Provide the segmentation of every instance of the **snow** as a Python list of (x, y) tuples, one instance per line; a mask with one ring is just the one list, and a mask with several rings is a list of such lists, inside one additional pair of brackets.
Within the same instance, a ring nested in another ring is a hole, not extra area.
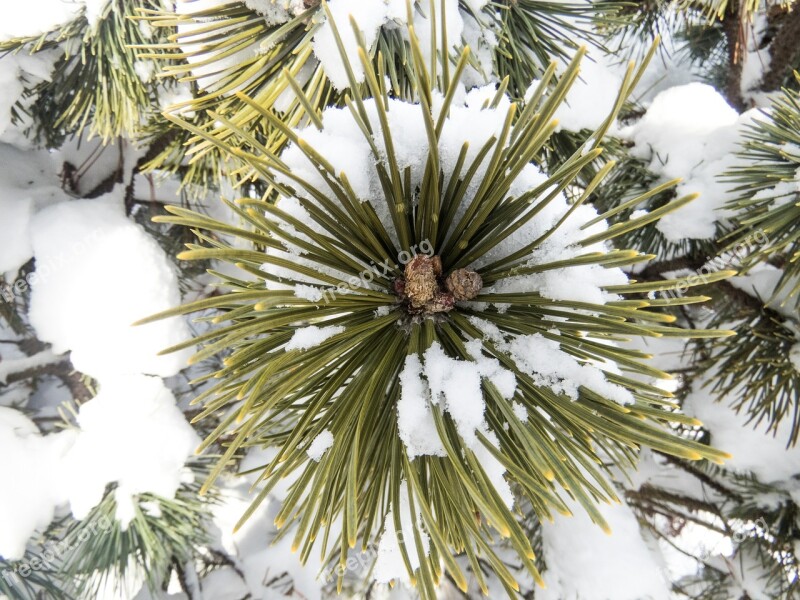
[(623, 387), (608, 382), (600, 369), (588, 363), (581, 364), (573, 357), (561, 350), (558, 343), (539, 334), (519, 336), (508, 344), (508, 350), (517, 365), (526, 372), (531, 374), (537, 385), (550, 387), (554, 392), (565, 395), (573, 400), (578, 400), (578, 387), (583, 386), (596, 392), (621, 404), (628, 404), (634, 401), (632, 394)]
[(218, 600), (240, 600), (247, 597), (250, 592), (246, 584), (236, 572), (233, 567), (224, 567), (212, 571), (206, 576), (201, 581), (203, 597)]
[(33, 207), (32, 201), (28, 198), (14, 199), (0, 197), (0, 212), (3, 216), (0, 226), (0, 237), (4, 243), (4, 251), (0, 256), (0, 273), (15, 271), (32, 257), (32, 249), (29, 237), (29, 230)]
[(268, 23), (272, 24), (285, 22), (289, 20), (289, 14), (280, 1), (272, 0), (245, 0), (244, 3), (247, 7), (263, 15)]
[[(591, 363), (579, 363), (577, 359), (560, 349), (558, 342), (548, 339), (541, 334), (521, 335), (506, 340), (499, 330), (486, 321), (471, 316), (472, 323), (483, 330), (488, 339), (492, 341), (499, 350), (507, 353), (521, 370), (530, 376), (537, 385), (548, 387), (558, 394), (564, 394), (572, 400), (577, 400), (579, 387), (583, 386), (621, 404), (633, 403), (633, 395), (625, 388), (607, 381), (599, 365)], [(607, 369), (611, 370), (611, 365), (604, 365)]]
[[(31, 239), (31, 223), (36, 210), (43, 208), (56, 201), (62, 201), (68, 198), (61, 188), (56, 173), (60, 170), (54, 158), (45, 151), (34, 150), (26, 151), (14, 146), (0, 142), (0, 163), (3, 167), (0, 177), (0, 238), (4, 242), (0, 254), (0, 274), (15, 272), (33, 256), (33, 249)], [(5, 59), (0, 59), (1, 68)], [(0, 130), (4, 129), (0, 122)]]
[(323, 430), (314, 439), (306, 451), (309, 458), (314, 461), (319, 462), (324, 454), (333, 444), (334, 440), (334, 435), (328, 430)]
[(603, 123), (612, 110), (623, 79), (621, 69), (616, 69), (606, 63), (605, 56), (596, 51), (590, 51), (582, 60), (580, 65), (579, 78), (568, 92), (564, 103), (556, 111), (554, 117), (559, 121), (558, 128), (576, 131), (583, 129), (595, 130)]
[[(407, 24), (408, 20), (407, 4), (405, 0), (376, 0), (368, 2), (353, 2), (349, 0), (329, 0), (328, 5), (356, 82), (363, 83), (365, 75), (358, 54), (358, 44), (349, 19), (354, 18), (363, 38), (365, 47), (369, 50), (375, 44), (381, 27), (399, 27), (404, 39), (408, 40)], [(432, 44), (440, 52), (442, 47), (441, 24), (445, 20), (447, 41), (451, 48), (460, 46), (465, 23), (457, 0), (423, 0), (412, 10), (413, 18), (412, 25), (420, 43), (420, 47), (427, 66), (432, 62)], [(339, 91), (350, 87), (345, 63), (342, 59), (330, 21), (326, 19), (313, 38), (314, 53), (334, 87)], [(478, 58), (482, 66), (491, 68), (490, 49), (496, 42), (491, 35), (482, 36), (476, 27), (474, 19), (470, 18), (468, 36), (477, 43)], [(471, 2), (473, 9), (484, 6), (485, 2)], [(434, 35), (431, 14), (435, 15), (436, 30)], [(471, 80), (476, 84), (479, 80), (473, 75)], [(440, 14), (443, 6), (445, 14)]]
[(775, 291), (780, 282), (783, 271), (768, 263), (759, 263), (745, 273), (731, 278), (730, 283), (735, 287), (755, 297), (766, 300), (765, 305), (791, 320), (796, 319), (796, 313), (794, 309), (794, 300), (789, 295), (792, 286), (788, 285), (776, 295)]
[[(783, 419), (775, 431), (766, 433), (763, 428), (747, 423), (749, 415), (745, 410), (738, 413), (729, 406), (724, 398), (721, 402), (704, 386), (705, 380), (702, 378), (696, 382), (684, 403), (685, 412), (697, 417), (711, 433), (711, 444), (715, 447), (732, 454), (732, 458), (725, 461), (725, 467), (741, 473), (753, 473), (762, 483), (778, 483), (787, 481), (800, 472), (800, 445), (787, 448), (786, 440), (790, 438), (791, 418)], [(736, 399), (737, 393), (733, 392), (730, 397)]]
[(424, 354), (425, 362), (424, 373), (427, 380), (432, 401), (443, 406), (452, 418), (460, 435), (469, 446), (477, 446), (475, 431), (486, 428), (484, 418), (485, 402), (481, 386), (481, 375), (473, 362), (454, 359), (447, 355), (439, 343), (435, 342)]
[[(506, 508), (513, 510), (515, 499), (509, 483), (505, 478), (506, 469), (485, 445), (477, 445), (472, 449), (477, 460), (484, 472), (487, 480), (492, 484)], [(490, 444), (497, 450), (500, 446), (499, 441), (495, 433), (487, 430), (484, 434)]]
[(321, 289), (317, 287), (301, 284), (296, 284), (294, 287), (294, 293), (296, 297), (308, 300), (312, 302), (319, 302), (323, 297), (323, 293)]
[(790, 350), (789, 355), (789, 359), (791, 363), (796, 370), (800, 372), (800, 342), (793, 344)]
[(515, 402), (512, 406), (515, 415), (519, 420), (523, 422), (527, 421), (528, 417), (528, 412), (526, 408), (521, 403)]
[(64, 468), (68, 474), (63, 485), (74, 516), (82, 520), (102, 498), (108, 482), (116, 482), (117, 516), (124, 528), (135, 515), (134, 506), (136, 494), (147, 492), (171, 499), (189, 475), (183, 465), (201, 441), (175, 403), (175, 397), (159, 378), (140, 375), (128, 375), (101, 381), (99, 394), (79, 408), (77, 420), (80, 431), (74, 444), (64, 458)]
[(660, 558), (646, 543), (641, 534), (636, 516), (625, 503), (598, 506), (600, 512), (610, 526), (611, 536), (605, 533), (593, 523), (583, 509), (575, 501), (569, 501), (573, 517), (557, 515), (553, 523), (542, 522), (543, 556), (547, 568), (543, 573), (546, 588), (535, 593), (542, 600), (666, 600), (670, 598)]
[[(0, 21), (0, 40), (22, 37), (29, 37), (55, 30), (61, 25), (78, 17), (86, 4), (86, 0), (32, 0), (25, 3), (11, 3), (4, 7), (2, 23)], [(92, 4), (96, 4), (98, 0), (91, 0)]]
[[(424, 0), (420, 4), (421, 10), (413, 10), (413, 27), (418, 39), (421, 51), (426, 65), (431, 65), (433, 60), (432, 48), (435, 44), (437, 54), (441, 52), (442, 42), (442, 22), (446, 22), (446, 38), (450, 47), (460, 46), (461, 36), (464, 26), (464, 22), (460, 12), (458, 0)], [(405, 3), (401, 0), (392, 0), (406, 15)], [(434, 25), (430, 17), (431, 14), (435, 14), (435, 32)], [(441, 15), (442, 7), (446, 13)]]
[(42, 436), (34, 423), (20, 412), (9, 408), (0, 407), (0, 456), (4, 457), (3, 464), (3, 475), (4, 483), (0, 488), (0, 556), (9, 560), (21, 559), (24, 555), (27, 542), (35, 530), (45, 528), (53, 518), (55, 507), (64, 502), (64, 475), (59, 467), (59, 458), (73, 440), (73, 432), (66, 432), (56, 435)]
[[(388, 4), (381, 0), (354, 4), (343, 0), (332, 0), (328, 5), (337, 31), (341, 39), (347, 59), (359, 83), (364, 81), (364, 71), (358, 56), (358, 42), (350, 23), (351, 16), (355, 19), (363, 35), (366, 48), (370, 49), (377, 38), (379, 28), (387, 19)], [(313, 45), (315, 54), (320, 61), (326, 74), (336, 89), (341, 90), (349, 87), (347, 68), (340, 54), (331, 22), (327, 19), (314, 36)]]
[(482, 355), (480, 351), (480, 341), (476, 340), (467, 348), (475, 361), (457, 360), (449, 357), (438, 343), (434, 342), (424, 353), (424, 362), (415, 354), (407, 356), (403, 370), (400, 375), (401, 394), (397, 407), (398, 431), (410, 459), (425, 455), (446, 456), (446, 452), (437, 432), (433, 418), (432, 405), (449, 414), (465, 444), (471, 449), (507, 506), (512, 508), (514, 499), (508, 484), (504, 479), (505, 469), (479, 440), (475, 432), (480, 432), (496, 447), (499, 443), (494, 433), (489, 430), (484, 418), (485, 405), (481, 383), (483, 377), (494, 383), (505, 400), (513, 397), (516, 387), (516, 381), (512, 373), (502, 368), (497, 360)]
[[(462, 81), (467, 89), (486, 84), (497, 79), (492, 72), (493, 63), (498, 40), (496, 33), (482, 24), (468, 12), (462, 11), (463, 26), (462, 37), (465, 46), (469, 46), (472, 57), (477, 61), (478, 69), (470, 68), (465, 69)], [(480, 8), (474, 5), (472, 9), (475, 15), (481, 15)], [(469, 0), (468, 4), (476, 5), (485, 3)]]
[(430, 393), (427, 385), (422, 376), (422, 364), (417, 354), (412, 354), (407, 357), (399, 378), (401, 385), (401, 393), (397, 405), (397, 414), (399, 435), (405, 446), (410, 459), (425, 455), (446, 456), (446, 452), (438, 435), (429, 401)]
[[(22, 83), (24, 78), (29, 87), (34, 82), (49, 80), (53, 62), (56, 52), (44, 52), (35, 55), (31, 55), (21, 52), (17, 54), (5, 54), (0, 59), (0, 88), (5, 92), (0, 95), (0, 137), (4, 134), (11, 124), (13, 107), (21, 100), (23, 105), (27, 102), (21, 98), (26, 85)], [(16, 111), (21, 118), (20, 111)]]
[(56, 354), (71, 351), (71, 359), (76, 369), (98, 378), (108, 375), (140, 373), (171, 376), (183, 368), (191, 350), (158, 357), (158, 352), (191, 336), (183, 319), (174, 318), (134, 328), (131, 323), (155, 313), (180, 304), (176, 273), (162, 249), (143, 229), (126, 218), (121, 203), (114, 194), (93, 200), (81, 200), (58, 204), (37, 214), (32, 221), (32, 243), (37, 264), (36, 274), (32, 279), (30, 319), (41, 340), (51, 343)]
[(145, 588), (147, 574), (143, 565), (130, 561), (124, 573), (100, 577), (96, 575), (91, 576), (88, 585), (90, 588), (95, 590), (95, 597), (104, 600), (129, 600), (132, 598), (139, 599), (139, 592)]
[[(736, 122), (738, 115), (714, 88), (706, 84), (692, 83), (671, 88), (659, 94), (654, 100), (642, 119), (634, 125), (633, 136), (638, 145), (651, 146), (654, 154), (667, 156), (653, 156), (653, 164), (663, 161), (660, 171), (669, 178), (676, 177), (690, 171), (698, 163), (702, 161), (706, 147), (703, 138), (722, 128), (730, 126)], [(684, 151), (678, 153), (677, 147)], [(700, 144), (689, 142), (696, 142), (699, 138)]]
[(620, 134), (636, 143), (631, 153), (649, 162), (649, 168), (665, 180), (679, 178), (685, 179), (676, 189), (678, 197), (699, 192), (700, 197), (663, 217), (655, 226), (669, 241), (676, 242), (685, 239), (708, 239), (715, 236), (717, 222), (725, 217), (722, 207), (731, 197), (728, 190), (732, 185), (721, 182), (718, 177), (736, 163), (735, 151), (740, 140), (743, 126), (751, 122), (758, 113), (755, 109), (739, 115), (712, 86), (699, 83), (690, 83), (685, 85), (672, 87), (658, 94), (645, 114), (637, 123), (623, 130)]
[(109, 8), (109, 4), (114, 0), (82, 0), (85, 4), (86, 12), (85, 12), (87, 20), (92, 27), (95, 27), (99, 20), (104, 17), (106, 12)]
[(319, 345), (328, 339), (343, 332), (345, 328), (341, 326), (327, 326), (323, 327), (313, 326), (309, 326), (297, 329), (285, 347), (285, 351), (298, 350), (306, 350)]
[(477, 365), (477, 371), (483, 376), (490, 380), (504, 399), (509, 400), (513, 397), (516, 391), (517, 382), (513, 373), (502, 367), (497, 359), (485, 356), (482, 352), (482, 348), (483, 344), (482, 340), (475, 339), (465, 344), (466, 349), (472, 359)]
[(716, 555), (709, 558), (705, 561), (710, 567), (728, 576), (722, 582), (723, 589), (716, 589), (717, 593), (723, 593), (725, 598), (746, 598), (750, 600), (770, 600), (787, 597), (778, 589), (782, 583), (771, 576), (770, 570), (764, 568), (760, 549), (753, 545), (740, 546), (736, 554), (726, 555)]
[[(319, 550), (312, 551), (306, 566), (300, 563), (298, 553), (291, 551), (292, 535), (285, 536), (279, 541), (272, 543), (277, 533), (274, 520), (291, 485), (296, 479), (296, 474), (292, 474), (276, 486), (268, 498), (242, 527), (234, 532), (234, 527), (252, 500), (251, 486), (259, 473), (251, 473), (240, 478), (228, 477), (219, 482), (219, 502), (212, 506), (215, 540), (215, 546), (234, 558), (236, 571), (241, 583), (235, 584), (230, 574), (225, 577), (225, 591), (245, 587), (247, 592), (235, 597), (240, 598), (250, 594), (254, 598), (265, 600), (282, 597), (281, 592), (270, 586), (269, 581), (286, 573), (297, 596), (311, 600), (321, 600), (321, 583), (316, 577), (323, 567), (319, 557)], [(241, 470), (246, 471), (262, 466), (275, 456), (275, 448), (263, 449), (254, 449), (248, 452), (241, 465)], [(217, 598), (215, 592), (220, 590), (221, 582), (217, 584), (210, 588), (204, 597)]]
[[(399, 505), (393, 510), (388, 511), (384, 520), (384, 529), (379, 542), (377, 556), (373, 573), (375, 581), (382, 583), (398, 580), (408, 584), (409, 580), (408, 575), (400, 546), (402, 540), (411, 568), (416, 571), (420, 564), (420, 557), (417, 549), (414, 531), (416, 522), (423, 551), (427, 554), (429, 550), (430, 540), (421, 526), (419, 510), (416, 506), (420, 500), (415, 498), (415, 515), (412, 513), (409, 499), (408, 484), (404, 480), (400, 484), (400, 500)], [(394, 510), (399, 511), (400, 530), (396, 527)]]

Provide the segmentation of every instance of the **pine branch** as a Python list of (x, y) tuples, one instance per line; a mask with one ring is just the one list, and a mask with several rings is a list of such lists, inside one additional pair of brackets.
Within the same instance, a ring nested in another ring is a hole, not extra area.
[(657, 453), (661, 456), (668, 462), (675, 465), (695, 477), (705, 485), (726, 497), (731, 498), (739, 502), (744, 499), (732, 489), (717, 481), (705, 472), (686, 461), (661, 453)]
[(743, 63), (742, 53), (746, 48), (746, 24), (741, 6), (742, 0), (731, 0), (722, 23), (726, 41), (728, 64), (727, 79), (724, 92), (726, 99), (731, 106), (741, 113), (749, 108), (742, 95), (741, 86)]
[(92, 392), (83, 383), (81, 374), (75, 370), (68, 358), (57, 363), (42, 365), (9, 374), (5, 382), (8, 385), (20, 382), (47, 376), (59, 378), (69, 390), (74, 399), (83, 402), (90, 400), (93, 396)]
[(790, 7), (770, 45), (770, 54), (771, 58), (769, 67), (763, 77), (761, 85), (761, 89), (765, 91), (774, 91), (780, 89), (786, 79), (791, 73), (800, 55), (800, 11), (800, 0), (794, 0)]
[[(584, 170), (601, 156), (600, 142), (644, 72), (631, 65), (611, 114), (591, 137), (538, 181), (518, 180), (554, 135), (553, 116), (576, 78), (583, 49), (559, 78), (551, 64), (527, 105), (509, 103), (504, 82), (475, 117), (497, 119), (503, 126), (474, 158), (467, 159), (468, 145), (448, 149), (459, 161), (450, 166), (439, 147), (452, 118), (474, 108), (455, 103), (455, 90), (469, 53), (463, 51), (454, 77), (439, 77), (424, 59), (414, 32), (409, 30), (415, 104), (391, 96), (366, 47), (358, 49), (367, 85), (356, 85), (352, 69), (346, 108), (318, 114), (318, 121), (294, 130), (268, 106), (242, 93), (236, 98), (255, 115), (251, 123), (236, 123), (221, 115), (214, 135), (176, 116), (168, 116), (223, 156), (236, 155), (290, 204), (245, 198), (226, 205), (243, 220), (237, 227), (176, 206), (156, 221), (190, 227), (199, 238), (178, 256), (184, 260), (222, 259), (241, 271), (240, 277), (215, 271), (225, 292), (144, 320), (213, 309), (212, 323), (227, 323), (199, 337), (205, 343), (192, 362), (223, 353), (222, 367), (212, 375), (217, 383), (202, 394), (205, 417), (230, 408), (230, 416), (205, 440), (204, 448), (221, 442), (226, 449), (207, 486), (248, 446), (277, 446), (278, 454), (260, 469), (263, 488), (241, 522), (248, 518), (279, 480), (300, 469), (300, 482), (275, 519), (282, 537), (297, 520), (294, 543), (304, 561), (322, 538), (322, 552), (342, 564), (350, 547), (403, 533), (407, 541), (424, 535), (433, 550), (415, 567), (406, 566), (422, 598), (434, 598), (438, 559), (461, 589), (467, 587), (463, 570), (453, 559), (454, 550), (464, 551), (476, 576), (482, 571), (479, 554), (512, 596), (518, 585), (486, 537), (490, 526), (502, 532), (532, 578), (540, 580), (528, 537), (505, 497), (510, 482), (489, 474), (479, 452), (490, 451), (541, 519), (567, 508), (556, 494), (566, 487), (597, 524), (604, 525), (596, 499), (617, 497), (595, 448), (602, 447), (623, 467), (634, 462), (633, 447), (645, 445), (689, 459), (721, 460), (724, 455), (702, 443), (671, 433), (663, 424), (696, 422), (676, 412), (667, 392), (620, 374), (598, 372), (613, 388), (543, 382), (512, 348), (515, 343), (551, 342), (561, 361), (583, 368), (598, 360), (623, 365), (625, 370), (658, 377), (662, 374), (642, 361), (643, 356), (606, 342), (625, 334), (716, 337), (728, 332), (673, 328), (674, 319), (635, 299), (611, 303), (554, 299), (533, 291), (503, 289), (504, 282), (561, 269), (628, 266), (645, 260), (639, 252), (601, 245), (647, 225), (692, 198), (669, 199), (644, 217), (618, 221), (579, 240), (580, 254), (564, 250), (563, 259), (536, 259), (536, 250), (568, 220), (613, 169), (613, 163), (598, 164), (593, 176)], [(442, 448), (421, 451), (397, 415), (409, 377), (423, 381), (423, 365), (440, 357), (456, 368), (487, 360), (514, 379), (520, 390), (512, 393), (488, 376), (476, 382), (473, 401), (485, 407), (486, 429), (465, 429), (452, 409), (421, 396), (430, 439)], [(351, 119), (343, 143), (354, 144), (353, 159), (364, 151), (366, 168), (381, 193), (354, 188), (330, 151), (338, 145), (342, 119)], [(413, 164), (404, 164), (392, 139), (401, 139), (389, 116), (408, 110), (420, 120), (404, 119), (402, 139), (423, 140)], [(635, 296), (680, 285), (678, 280), (605, 286), (607, 292)], [(564, 214), (550, 229), (536, 232), (533, 217), (546, 207)], [(410, 507), (400, 501), (401, 490), (421, 512), (410, 532), (398, 524)], [(258, 135), (273, 128), (290, 144), (280, 155)], [(635, 206), (670, 187), (669, 183), (630, 199), (625, 206)], [(391, 262), (407, 247), (424, 252), (400, 266)], [(558, 194), (581, 181), (583, 188), (572, 204)], [(361, 285), (359, 275), (367, 266), (390, 263)], [(509, 414), (508, 393), (526, 410), (526, 416)], [(317, 343), (293, 347), (296, 340), (325, 331)], [(326, 435), (330, 447), (316, 460), (313, 448)], [(618, 213), (612, 209), (584, 224), (584, 229)], [(433, 97), (444, 98), (444, 108), (432, 112)], [(332, 139), (316, 147), (318, 129)], [(482, 310), (469, 301), (506, 307)], [(300, 168), (301, 159), (314, 166), (313, 174)], [(528, 241), (507, 246), (514, 234)], [(234, 245), (216, 233), (240, 239)], [(343, 531), (330, 531), (343, 518)], [(349, 60), (339, 39), (341, 60)]]

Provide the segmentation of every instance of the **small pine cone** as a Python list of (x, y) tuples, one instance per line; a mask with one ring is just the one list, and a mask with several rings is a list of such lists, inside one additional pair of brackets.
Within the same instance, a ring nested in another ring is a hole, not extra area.
[(452, 295), (455, 301), (464, 301), (473, 299), (478, 295), (483, 285), (482, 278), (477, 272), (462, 268), (454, 271), (448, 276), (445, 282), (445, 287)]
[(438, 286), (436, 270), (441, 274), (441, 260), (424, 255), (417, 255), (405, 266), (405, 283), (404, 292), (414, 309), (423, 307), (432, 301), (438, 292)]

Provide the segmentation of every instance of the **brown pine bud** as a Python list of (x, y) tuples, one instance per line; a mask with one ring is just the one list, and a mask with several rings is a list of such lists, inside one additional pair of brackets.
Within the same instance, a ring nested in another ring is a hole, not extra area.
[(421, 308), (433, 300), (438, 290), (438, 285), (436, 272), (437, 266), (441, 274), (441, 261), (425, 255), (417, 255), (405, 266), (405, 284), (404, 293), (414, 308)]
[(482, 278), (477, 272), (462, 268), (454, 271), (448, 276), (445, 282), (445, 287), (452, 295), (455, 301), (464, 301), (473, 299), (478, 295), (483, 285)]

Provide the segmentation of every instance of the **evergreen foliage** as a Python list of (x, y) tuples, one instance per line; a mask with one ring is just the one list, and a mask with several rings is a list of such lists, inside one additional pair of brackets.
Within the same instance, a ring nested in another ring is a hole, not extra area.
[[(288, 537), (303, 562), (319, 554), (324, 568), (338, 573), (325, 592), (370, 593), (372, 564), (354, 574), (345, 568), (354, 552), (377, 549), (395, 532), (406, 578), (425, 599), (449, 583), (470, 597), (503, 589), (509, 597), (534, 597), (550, 565), (541, 554), (543, 521), (579, 509), (606, 530), (603, 506), (624, 499), (653, 538), (669, 544), (687, 527), (699, 527), (732, 543), (729, 563), (698, 556), (699, 572), (671, 582), (673, 595), (688, 600), (738, 598), (746, 569), (759, 571), (765, 599), (798, 597), (798, 495), (785, 485), (725, 467), (711, 429), (682, 411), (692, 394), (704, 394), (746, 416), (747, 425), (794, 448), (800, 431), (800, 266), (800, 97), (799, 3), (728, 0), (620, 3), (495, 0), (476, 11), (471, 0), (457, 2), (495, 44), (487, 64), (465, 40), (423, 50), (412, 26), (385, 22), (368, 48), (356, 23), (333, 23), (349, 82), (340, 90), (329, 79), (311, 40), (332, 17), (325, 1), (294, 2), (285, 19), (258, 12), (255, 2), (181, 2), (109, 0), (95, 25), (84, 15), (40, 35), (0, 41), (0, 53), (53, 54), (52, 77), (23, 82), (27, 91), (11, 112), (34, 142), (51, 149), (92, 138), (141, 148), (134, 165), (125, 160), (88, 198), (124, 183), (126, 209), (175, 260), (184, 293), (208, 286), (198, 300), (140, 322), (196, 313), (194, 338), (164, 352), (201, 345), (191, 360), (196, 407), (187, 412), (205, 440), (200, 450), (222, 456), (217, 463), (191, 462), (197, 483), (184, 484), (173, 499), (141, 494), (132, 523), (119, 525), (113, 485), (85, 520), (59, 519), (29, 544), (26, 560), (40, 555), (44, 542), (77, 540), (99, 519), (114, 524), (95, 544), (75, 544), (63, 559), (8, 585), (22, 563), (0, 559), (0, 594), (16, 599), (97, 597), (103, 585), (143, 572), (152, 595), (162, 592), (175, 575), (188, 595), (185, 567), (203, 572), (231, 566), (208, 533), (219, 480), (233, 470), (255, 477), (253, 502), (238, 524), (243, 528), (286, 481), (292, 482), (276, 513), (277, 543)], [(737, 163), (720, 177), (734, 193), (712, 239), (667, 240), (657, 220), (694, 200), (653, 171), (612, 124), (633, 124), (647, 109), (632, 95), (656, 49), (636, 55), (641, 65), (628, 68), (612, 111), (597, 131), (560, 129), (554, 119), (576, 81), (585, 46), (623, 58), (663, 34), (741, 112), (766, 93), (770, 103), (746, 130)], [(445, 396), (427, 406), (442, 452), (412, 452), (397, 417), (412, 364), (425, 365), (437, 352), (452, 364), (510, 373), (517, 385), (509, 397), (493, 378), (478, 374), (486, 428), (468, 432), (449, 409)], [(482, 110), (501, 112), (506, 126), (472, 157), (467, 146), (455, 149), (456, 168), (441, 154), (442, 132), (457, 105), (465, 74), (497, 85)], [(605, 385), (577, 385), (575, 395), (521, 366), (511, 346), (529, 335), (554, 343), (566, 359), (601, 373)], [(592, 265), (607, 272), (623, 268), (627, 279), (600, 287), (623, 298), (590, 303), (508, 284), (526, 276), (571, 272)], [(380, 185), (373, 198), (361, 196), (329, 147), (308, 142), (345, 117), (371, 149), (370, 174)], [(393, 111), (413, 106), (415, 117), (406, 125), (423, 127), (428, 148), (417, 165), (401, 167)], [(74, 370), (65, 362), (25, 373), (32, 392), (51, 378), (68, 387), (79, 403), (93, 397), (94, 383)], [(27, 321), (28, 295), (0, 302), (0, 317), (29, 356), (43, 348)], [(682, 370), (651, 364), (647, 352), (625, 345), (631, 339), (690, 341)], [(175, 174), (182, 184), (180, 206), (137, 197), (140, 172), (161, 179)], [(578, 250), (559, 258), (546, 254), (588, 205), (600, 215), (579, 225)], [(771, 60), (756, 88), (743, 90), (743, 55), (768, 46)], [(666, 476), (636, 487), (622, 481), (646, 456), (686, 486), (678, 490)], [(529, 224), (556, 208), (563, 192), (567, 207), (551, 227), (516, 247), (512, 243)], [(407, 7), (444, 31), (445, 2), (411, 1)], [(373, 267), (429, 243), (430, 259), (376, 273)], [(729, 279), (735, 274), (756, 277), (766, 269), (780, 278), (769, 294)], [(236, 218), (227, 222), (202, 199), (221, 190), (239, 199), (222, 203)], [(515, 186), (532, 163), (544, 172), (537, 185), (521, 193)], [(331, 327), (333, 333), (316, 345), (285, 347), (309, 332)], [(264, 465), (243, 467), (242, 456), (263, 449), (274, 450)], [(347, 55), (341, 36), (346, 27), (361, 39), (358, 55)], [(316, 456), (313, 449), (324, 433), (334, 438), (326, 453)], [(675, 376), (674, 393), (652, 380)], [(30, 261), (16, 276), (23, 278), (37, 267)], [(621, 404), (610, 389), (631, 397)]]
[[(442, 172), (436, 147), (468, 55), (463, 53), (453, 75), (427, 66), (413, 32), (410, 36), (417, 95), (431, 141), (420, 188), (413, 187), (410, 167), (400, 172), (388, 131), (389, 96), (362, 46), (360, 52), (377, 117), (369, 117), (365, 97), (348, 98), (347, 106), (372, 147), (389, 222), (381, 221), (369, 204), (362, 204), (343, 174), (272, 112), (241, 92), (237, 97), (287, 137), (318, 170), (334, 193), (327, 194), (294, 172), (253, 134), (214, 112), (214, 117), (258, 149), (248, 154), (184, 122), (183, 126), (243, 159), (283, 197), (298, 198), (317, 228), (268, 202), (246, 198), (230, 206), (247, 225), (239, 229), (183, 209), (168, 207), (173, 216), (157, 220), (193, 227), (204, 244), (190, 246), (180, 259), (217, 259), (238, 266), (243, 276), (220, 276), (226, 293), (158, 316), (216, 308), (223, 311), (213, 322), (227, 324), (172, 350), (197, 342), (206, 343), (192, 361), (223, 352), (225, 366), (214, 375), (220, 382), (202, 395), (206, 416), (236, 407), (204, 445), (227, 433), (232, 440), (211, 481), (242, 446), (277, 445), (281, 450), (260, 476), (264, 484), (250, 514), (280, 480), (298, 469), (302, 472), (276, 522), (298, 521), (294, 544), (306, 558), (323, 532), (322, 554), (327, 554), (329, 536), (343, 564), (349, 547), (369, 545), (390, 510), (398, 529), (403, 510), (420, 510), (426, 534), (415, 524), (413, 530), (418, 553), (424, 536), (431, 535), (431, 556), (416, 569), (402, 548), (409, 573), (423, 597), (434, 597), (440, 561), (462, 590), (467, 583), (461, 568), (449, 558), (453, 551), (467, 552), (474, 574), (480, 573), (477, 554), (485, 554), (511, 596), (518, 585), (491, 548), (489, 525), (510, 541), (534, 577), (539, 578), (528, 542), (514, 514), (504, 507), (454, 419), (431, 406), (447, 456), (409, 459), (398, 437), (393, 409), (403, 392), (398, 384), (409, 356), (423, 357), (434, 344), (455, 360), (476, 359), (465, 343), (485, 339), (481, 352), (512, 372), (520, 388), (514, 398), (528, 410), (528, 420), (515, 417), (495, 386), (487, 380), (482, 388), (490, 430), (500, 443), (482, 437), (482, 444), (505, 466), (540, 518), (569, 510), (559, 497), (558, 487), (566, 489), (601, 526), (605, 523), (594, 503), (617, 498), (605, 475), (590, 465), (603, 462), (594, 448), (603, 448), (619, 466), (632, 463), (631, 450), (645, 444), (685, 458), (720, 460), (725, 454), (667, 432), (664, 423), (695, 423), (675, 412), (667, 392), (606, 370), (605, 377), (633, 393), (634, 403), (622, 408), (593, 389), (583, 386), (575, 403), (531, 378), (503, 347), (523, 335), (541, 334), (580, 361), (594, 360), (622, 365), (634, 374), (663, 375), (643, 362), (641, 353), (624, 351), (607, 342), (623, 335), (717, 337), (727, 331), (672, 329), (673, 317), (650, 310), (640, 294), (676, 287), (679, 281), (611, 286), (607, 289), (631, 298), (603, 305), (553, 299), (534, 292), (478, 294), (474, 301), (507, 303), (508, 310), (476, 311), (465, 305), (440, 318), (416, 317), (397, 291), (398, 271), (322, 303), (296, 296), (291, 290), (265, 289), (263, 263), (281, 267), (287, 274), (275, 281), (290, 285), (313, 281), (332, 290), (384, 258), (429, 241), (445, 272), (473, 265), (542, 210), (575, 179), (583, 166), (601, 155), (600, 140), (643, 71), (630, 69), (614, 111), (584, 149), (580, 149), (536, 188), (520, 196), (509, 195), (516, 174), (540, 151), (552, 132), (551, 118), (577, 75), (579, 55), (559, 79), (551, 66), (526, 104), (509, 108), (503, 136), (481, 149), (492, 161), (476, 192), (467, 192), (476, 163), (463, 165), (463, 174)], [(608, 162), (554, 228), (526, 245), (477, 269), (485, 286), (523, 275), (587, 264), (614, 266), (636, 264), (648, 258), (635, 251), (594, 252), (558, 262), (535, 264), (536, 251), (589, 195), (614, 165)], [(338, 333), (305, 351), (287, 351), (282, 346), (311, 322), (339, 328)], [(586, 247), (624, 234), (689, 201), (691, 196), (582, 240)], [(321, 462), (307, 460), (306, 452), (315, 438), (326, 429), (333, 433), (333, 446)], [(285, 250), (296, 245), (310, 263), (296, 263), (255, 249)], [(236, 235), (254, 249), (229, 246), (203, 234), (202, 230)], [(439, 117), (428, 109), (437, 90), (446, 101)], [(407, 486), (412, 509), (400, 505), (400, 488)], [(386, 148), (377, 146), (370, 135), (380, 126)], [(649, 192), (626, 203), (635, 206), (655, 192)], [(344, 525), (341, 535), (331, 528), (342, 516)], [(500, 105), (502, 86), (488, 110)], [(674, 306), (696, 301), (690, 298), (671, 301)], [(342, 276), (326, 275), (328, 267)]]

